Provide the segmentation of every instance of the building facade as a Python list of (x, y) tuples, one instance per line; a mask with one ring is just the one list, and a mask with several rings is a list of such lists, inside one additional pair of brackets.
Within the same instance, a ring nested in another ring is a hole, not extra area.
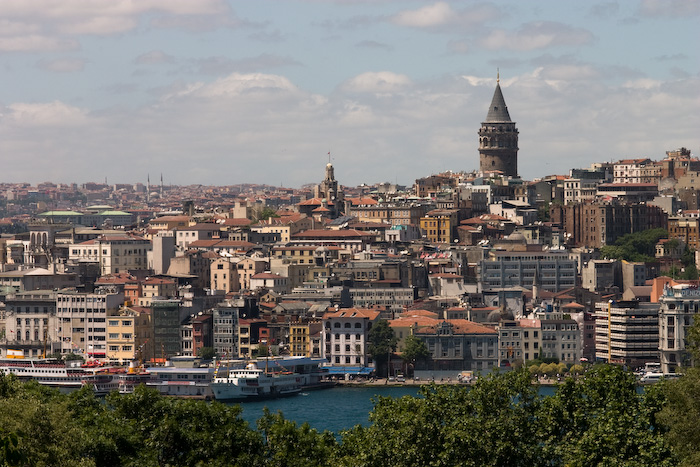
[(634, 367), (642, 366), (647, 362), (654, 362), (659, 360), (659, 303), (641, 303), (637, 301), (596, 302), (595, 320), (596, 360), (622, 364)]
[(658, 346), (662, 370), (665, 373), (675, 373), (681, 367), (690, 365), (690, 354), (686, 347), (686, 341), (688, 329), (693, 323), (694, 318), (700, 310), (700, 290), (696, 285), (680, 284), (665, 287), (659, 299), (660, 308), (658, 315)]
[(536, 276), (540, 287), (545, 290), (552, 292), (556, 292), (576, 286), (577, 276), (577, 265), (575, 260), (570, 259), (566, 251), (511, 252), (503, 251), (496, 251), (491, 253), (489, 258), (480, 262), (483, 290), (513, 287), (520, 287), (531, 288)]
[(373, 310), (354, 308), (347, 308), (328, 313), (323, 316), (323, 356), (331, 366), (353, 366), (366, 367), (371, 364), (367, 354), (367, 343), (369, 331), (379, 316), (379, 312)]

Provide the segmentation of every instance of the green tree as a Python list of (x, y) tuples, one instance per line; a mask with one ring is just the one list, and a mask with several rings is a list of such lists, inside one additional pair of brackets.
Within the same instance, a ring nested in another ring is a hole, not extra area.
[(542, 440), (547, 457), (552, 461), (552, 465), (589, 466), (674, 466), (675, 459), (656, 417), (664, 403), (663, 393), (656, 387), (651, 387), (642, 394), (638, 393), (635, 376), (615, 365), (597, 365), (586, 372), (584, 377), (577, 380), (570, 378), (560, 385), (554, 397), (545, 398), (539, 415)]
[(624, 235), (618, 238), (613, 245), (606, 245), (600, 248), (601, 256), (605, 258), (616, 259), (631, 261), (653, 261), (655, 256), (655, 251), (656, 245), (661, 238), (668, 238), (668, 232), (662, 228), (657, 228)]
[(368, 334), (368, 351), (377, 366), (386, 366), (386, 370), (387, 378), (389, 369), (388, 364), (391, 353), (396, 350), (397, 340), (394, 330), (389, 326), (388, 321), (379, 318), (373, 325)]
[(681, 276), (681, 279), (686, 280), (698, 280), (698, 279), (700, 275), (697, 268), (695, 264), (690, 264), (684, 268), (684, 270)]
[(254, 356), (257, 358), (262, 358), (271, 356), (271, 351), (270, 347), (266, 344), (260, 343), (254, 351)]
[(216, 355), (215, 349), (212, 347), (203, 347), (199, 349), (198, 356), (203, 360), (212, 360)]
[(432, 385), (421, 388), (419, 397), (406, 396), (398, 399), (379, 397), (370, 416), (371, 426), (359, 426), (343, 432), (337, 458), (331, 465), (350, 466), (463, 466), (539, 466), (550, 465), (541, 457), (542, 449), (537, 436), (538, 426), (536, 415), (541, 401), (528, 373), (515, 371), (499, 375), (491, 374), (478, 379), (474, 386), (469, 389), (459, 385)]
[(401, 357), (407, 366), (411, 365), (415, 369), (416, 364), (421, 361), (425, 361), (430, 357), (430, 353), (424, 341), (413, 335), (409, 335), (404, 342), (404, 347), (402, 351)]
[(281, 412), (274, 414), (264, 407), (264, 413), (257, 423), (258, 431), (262, 433), (265, 443), (266, 452), (265, 456), (266, 466), (283, 467), (310, 467), (331, 465), (331, 460), (337, 445), (335, 437), (331, 432), (320, 433), (305, 423), (299, 426), (294, 422), (285, 419)]
[(277, 215), (276, 210), (268, 206), (265, 206), (259, 211), (254, 215), (254, 219), (252, 220), (259, 221), (265, 221), (272, 217), (279, 217), (279, 215)]

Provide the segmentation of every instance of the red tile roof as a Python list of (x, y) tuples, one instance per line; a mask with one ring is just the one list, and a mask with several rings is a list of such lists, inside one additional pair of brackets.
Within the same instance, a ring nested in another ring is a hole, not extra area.
[(342, 308), (334, 312), (328, 312), (324, 314), (323, 319), (347, 317), (366, 318), (373, 320), (377, 318), (380, 314), (380, 312), (373, 310), (368, 309), (348, 308)]

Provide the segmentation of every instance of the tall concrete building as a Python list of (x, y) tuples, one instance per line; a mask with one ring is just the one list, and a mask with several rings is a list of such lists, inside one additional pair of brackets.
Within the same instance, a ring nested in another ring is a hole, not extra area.
[(497, 84), (486, 119), (481, 125), (479, 132), (480, 172), (500, 171), (506, 176), (518, 177), (517, 163), (518, 141), (518, 131), (515, 124), (511, 119), (500, 87), (500, 80), (497, 80)]

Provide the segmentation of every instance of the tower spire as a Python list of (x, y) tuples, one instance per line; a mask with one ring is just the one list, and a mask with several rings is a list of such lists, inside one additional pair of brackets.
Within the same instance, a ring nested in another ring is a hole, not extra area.
[(500, 83), (500, 71), (498, 67), (497, 68), (497, 83)]

